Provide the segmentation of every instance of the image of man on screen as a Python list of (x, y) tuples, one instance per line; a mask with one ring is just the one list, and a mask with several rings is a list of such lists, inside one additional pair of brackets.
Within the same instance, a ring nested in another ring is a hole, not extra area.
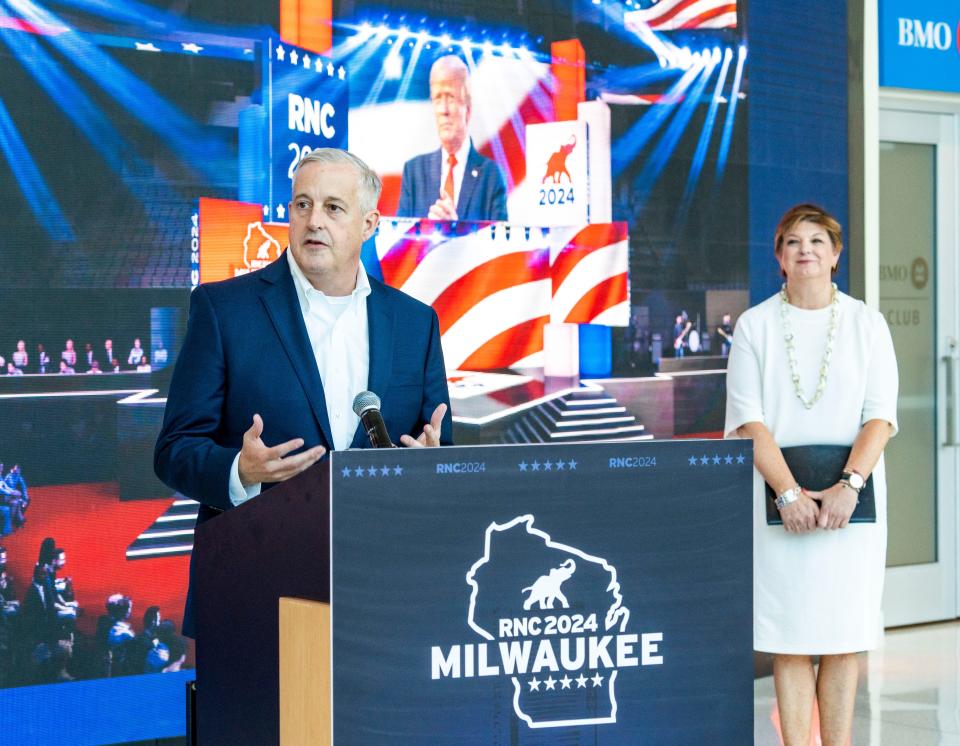
[(502, 174), (494, 162), (480, 155), (474, 147), (468, 133), (468, 126), (472, 105), (469, 72), (465, 62), (455, 55), (446, 55), (436, 60), (430, 71), (430, 93), (441, 147), (436, 151), (414, 157), (405, 163), (402, 176), (401, 193), (397, 214), (401, 217), (424, 217), (434, 220), (507, 220), (506, 189)]
[[(289, 249), (267, 267), (243, 276), (197, 286), (192, 295), (186, 336), (175, 366), (154, 457), (156, 475), (171, 488), (201, 503), (198, 524), (234, 507), (307, 469), (331, 450), (370, 446), (366, 435), (351, 407), (355, 395), (367, 389), (381, 396), (384, 421), (392, 442), (406, 446), (433, 446), (452, 443), (452, 420), (437, 315), (430, 307), (367, 276), (359, 259), (362, 242), (372, 235), (378, 224), (379, 177), (362, 161), (346, 151), (319, 147), (301, 160), (295, 173), (289, 212)], [(196, 637), (190, 591), (184, 616), (183, 633)]]

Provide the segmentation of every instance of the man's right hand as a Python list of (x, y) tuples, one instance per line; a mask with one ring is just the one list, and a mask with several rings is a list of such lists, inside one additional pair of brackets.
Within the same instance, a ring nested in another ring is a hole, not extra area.
[(244, 434), (238, 464), (238, 470), (241, 483), (245, 486), (261, 483), (270, 483), (284, 481), (300, 473), (320, 459), (327, 452), (323, 446), (317, 446), (301, 453), (286, 458), (287, 454), (301, 447), (304, 443), (303, 438), (296, 438), (269, 448), (261, 438), (263, 430), (263, 421), (259, 414), (253, 414), (253, 425)]
[(785, 506), (780, 512), (784, 528), (787, 532), (804, 533), (816, 529), (819, 515), (819, 509), (817, 503), (803, 491), (797, 500)]

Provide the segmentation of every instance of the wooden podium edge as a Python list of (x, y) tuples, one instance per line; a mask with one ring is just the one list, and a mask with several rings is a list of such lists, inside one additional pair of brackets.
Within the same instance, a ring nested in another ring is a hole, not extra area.
[(280, 746), (330, 746), (332, 742), (332, 717), (330, 635), (330, 604), (296, 598), (280, 597), (279, 602), (279, 666)]

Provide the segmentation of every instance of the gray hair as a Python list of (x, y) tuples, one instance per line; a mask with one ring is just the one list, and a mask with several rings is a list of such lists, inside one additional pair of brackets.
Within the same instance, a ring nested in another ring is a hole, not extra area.
[(304, 164), (311, 162), (331, 164), (350, 164), (356, 169), (358, 176), (358, 193), (360, 208), (364, 214), (376, 209), (382, 188), (382, 182), (378, 175), (362, 160), (355, 155), (345, 150), (334, 148), (315, 148), (300, 160), (294, 172), (294, 178)]
[(449, 76), (459, 80), (461, 84), (465, 103), (469, 107), (471, 104), (471, 95), (470, 76), (469, 69), (465, 62), (458, 56), (454, 54), (447, 54), (436, 59), (432, 65), (430, 71), (429, 79), (432, 85), (435, 73), (446, 72)]

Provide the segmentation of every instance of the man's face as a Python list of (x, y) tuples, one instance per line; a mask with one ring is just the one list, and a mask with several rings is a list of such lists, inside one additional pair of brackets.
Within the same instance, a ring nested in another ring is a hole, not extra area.
[(449, 153), (456, 152), (467, 137), (467, 125), (470, 113), (470, 106), (466, 100), (463, 80), (449, 69), (437, 68), (430, 79), (430, 94), (434, 109), (439, 138), (444, 149)]
[(105, 341), (105, 348), (108, 350), (112, 349), (112, 340), (108, 339), (106, 340)]
[(354, 288), (362, 243), (374, 233), (380, 214), (375, 210), (363, 214), (359, 200), (359, 176), (355, 167), (348, 163), (307, 162), (298, 169), (293, 186), (293, 199), (289, 205), (289, 239), (290, 249), (299, 267), (314, 286), (322, 291), (346, 294), (338, 291), (348, 287), (347, 293)]
[(55, 568), (59, 569), (64, 567), (66, 563), (66, 558), (65, 553), (61, 553), (57, 555), (55, 562)]

